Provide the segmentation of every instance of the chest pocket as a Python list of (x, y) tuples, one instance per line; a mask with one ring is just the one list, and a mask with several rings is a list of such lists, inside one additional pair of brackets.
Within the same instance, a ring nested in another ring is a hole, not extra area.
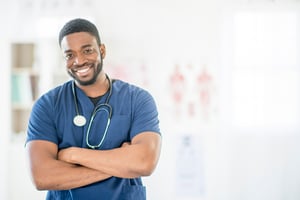
[(129, 135), (130, 127), (130, 116), (128, 115), (113, 115), (107, 128), (107, 132), (106, 129), (107, 124), (108, 116), (103, 115), (97, 115), (94, 120), (91, 127), (90, 128), (89, 135), (86, 135), (88, 138), (89, 143), (95, 146), (99, 144), (100, 144), (103, 139), (103, 141), (100, 147), (101, 150), (105, 150), (120, 147), (123, 142), (128, 141), (129, 141), (130, 137)]

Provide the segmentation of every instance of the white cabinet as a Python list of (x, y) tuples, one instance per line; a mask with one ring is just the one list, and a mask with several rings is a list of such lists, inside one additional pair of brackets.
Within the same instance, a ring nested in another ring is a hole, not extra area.
[(11, 81), (11, 123), (12, 137), (25, 138), (29, 116), (34, 102), (41, 95), (58, 84), (62, 83), (68, 79), (67, 73), (62, 62), (62, 57), (60, 54), (58, 43), (51, 39), (41, 39), (36, 42), (11, 42), (11, 76), (10, 74)]
[(27, 125), (28, 119), (32, 105), (38, 94), (38, 88), (39, 76), (38, 72), (34, 70), (35, 50), (35, 43), (21, 43), (11, 43), (11, 85), (10, 83), (11, 89), (11, 126), (12, 134), (25, 134)]

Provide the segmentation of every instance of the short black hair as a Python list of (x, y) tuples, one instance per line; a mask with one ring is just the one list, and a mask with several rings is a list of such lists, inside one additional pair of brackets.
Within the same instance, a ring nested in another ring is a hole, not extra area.
[(61, 42), (64, 36), (74, 33), (81, 32), (85, 32), (89, 33), (95, 37), (99, 45), (101, 44), (101, 42), (98, 30), (96, 26), (88, 20), (80, 18), (76, 18), (69, 21), (64, 25), (60, 31), (59, 36), (59, 44), (61, 47)]

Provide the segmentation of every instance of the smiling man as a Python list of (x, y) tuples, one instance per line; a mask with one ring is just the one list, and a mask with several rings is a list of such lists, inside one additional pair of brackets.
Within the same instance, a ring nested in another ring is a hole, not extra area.
[(146, 200), (146, 191), (142, 181), (142, 177), (151, 175), (158, 162), (161, 149), (161, 136), (159, 127), (158, 112), (153, 98), (150, 93), (141, 88), (120, 80), (113, 80), (104, 72), (103, 63), (106, 53), (105, 46), (101, 42), (96, 26), (88, 20), (78, 18), (65, 23), (59, 34), (59, 44), (66, 61), (66, 70), (73, 79), (47, 92), (38, 99), (33, 107), (28, 126), (26, 148), (28, 155), (30, 172), (34, 184), (38, 190), (48, 190), (46, 200), (112, 200), (116, 199), (131, 200)]

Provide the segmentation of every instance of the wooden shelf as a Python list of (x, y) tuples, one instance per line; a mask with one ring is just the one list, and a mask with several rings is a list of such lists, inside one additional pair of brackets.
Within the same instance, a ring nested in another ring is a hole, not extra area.
[(27, 43), (12, 43), (11, 46), (11, 122), (12, 130), (13, 134), (20, 134), (26, 132), (30, 113), (34, 101), (37, 97), (38, 89), (38, 84), (39, 76), (37, 71), (33, 69), (34, 64), (35, 52), (35, 44), (26, 42)]
[(17, 41), (11, 43), (11, 60), (10, 73), (11, 85), (10, 89), (11, 99), (11, 123), (12, 137), (19, 135), (22, 133), (26, 133), (28, 122), (31, 110), (34, 103), (42, 93), (55, 86), (64, 82), (70, 78), (62, 65), (62, 60), (60, 52), (57, 47), (57, 43), (50, 39), (49, 40), (31, 42), (29, 41)]

